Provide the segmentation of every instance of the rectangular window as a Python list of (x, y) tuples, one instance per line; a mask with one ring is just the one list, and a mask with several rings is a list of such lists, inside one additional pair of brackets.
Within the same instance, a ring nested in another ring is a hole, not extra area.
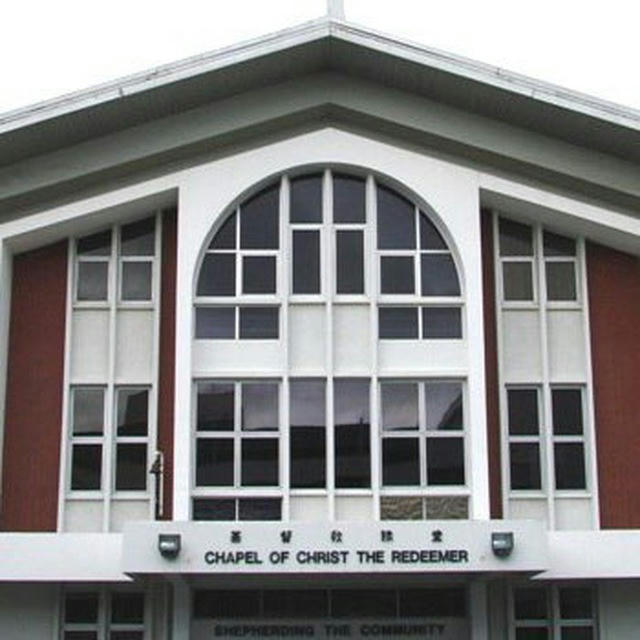
[(573, 239), (546, 231), (543, 235), (544, 254), (547, 297), (547, 301), (577, 301), (576, 264), (576, 243)]
[(61, 628), (61, 640), (141, 640), (145, 637), (146, 615), (146, 598), (144, 592), (98, 589), (90, 591), (69, 591), (65, 593), (62, 603)]
[(193, 520), (200, 521), (277, 521), (282, 520), (281, 505), (281, 498), (194, 498), (193, 503)]
[(537, 388), (509, 388), (507, 392), (508, 426), (509, 455), (510, 465), (510, 489), (515, 490), (542, 490), (541, 459), (541, 436), (539, 412), (539, 394)]
[(147, 487), (148, 468), (149, 404), (149, 393), (148, 389), (122, 387), (116, 390), (116, 428), (115, 432), (116, 452), (115, 491), (146, 491)]
[(364, 232), (360, 230), (336, 230), (336, 294), (364, 294)]
[(150, 301), (152, 297), (152, 284), (153, 264), (155, 252), (155, 228), (156, 224), (155, 217), (151, 217), (144, 220), (125, 225), (120, 228), (120, 297), (122, 301), (133, 302)]
[(581, 388), (551, 388), (553, 435), (554, 468), (555, 486), (557, 490), (586, 490), (585, 448), (583, 420), (583, 396)]
[(196, 432), (196, 461), (195, 478), (197, 487), (252, 487), (275, 486), (279, 485), (279, 383), (266, 381), (237, 382), (233, 383), (204, 381), (197, 383)]
[(75, 300), (81, 302), (107, 301), (109, 297), (109, 268), (111, 252), (111, 242), (112, 232), (108, 230), (78, 239), (76, 243), (76, 283)]
[(71, 392), (71, 413), (70, 418), (71, 450), (71, 468), (70, 489), (74, 491), (98, 491), (102, 489), (102, 463), (105, 428), (105, 387), (74, 387)]
[(339, 489), (344, 488), (369, 488), (371, 484), (370, 433), (370, 380), (338, 379), (334, 381), (334, 437), (335, 487)]
[(535, 297), (534, 282), (534, 252), (533, 231), (532, 227), (506, 219), (500, 217), (499, 224), (499, 252), (502, 269), (503, 301), (516, 302), (533, 301)]
[(418, 382), (388, 382), (381, 383), (382, 486), (457, 486), (465, 484), (464, 439), (464, 417), (462, 383), (457, 382), (424, 381)]
[(292, 234), (293, 253), (292, 264), (293, 274), (292, 294), (320, 294), (320, 281), (320, 230), (294, 230)]

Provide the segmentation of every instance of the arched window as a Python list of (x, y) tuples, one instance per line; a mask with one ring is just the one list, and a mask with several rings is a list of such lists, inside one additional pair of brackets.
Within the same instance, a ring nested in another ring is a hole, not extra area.
[[(328, 171), (290, 178), (283, 177), (241, 203), (218, 226), (203, 256), (196, 284), (196, 339), (278, 339), (280, 335), (279, 305), (287, 299), (300, 300), (329, 297), (342, 301), (372, 299), (378, 303), (378, 338), (383, 339), (454, 339), (462, 337), (460, 278), (450, 249), (431, 218), (416, 204), (371, 176), (357, 176)], [(375, 252), (375, 262), (369, 259), (367, 248)]]
[(352, 517), (353, 510), (384, 519), (463, 517), (468, 515), (466, 386), (462, 315), (463, 286), (452, 250), (436, 213), (376, 176), (326, 169), (281, 176), (240, 202), (218, 221), (207, 241), (195, 279), (194, 400), (194, 467), (192, 475), (192, 518), (232, 520)]

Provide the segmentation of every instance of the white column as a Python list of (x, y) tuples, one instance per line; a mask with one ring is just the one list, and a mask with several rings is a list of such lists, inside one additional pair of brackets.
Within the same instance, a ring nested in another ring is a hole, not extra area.
[(473, 580), (470, 584), (470, 618), (471, 638), (474, 640), (489, 640), (488, 609), (487, 586), (486, 582), (478, 580)]
[(190, 636), (191, 614), (191, 590), (188, 584), (181, 578), (177, 578), (172, 582), (173, 594), (173, 609), (172, 640), (189, 640)]

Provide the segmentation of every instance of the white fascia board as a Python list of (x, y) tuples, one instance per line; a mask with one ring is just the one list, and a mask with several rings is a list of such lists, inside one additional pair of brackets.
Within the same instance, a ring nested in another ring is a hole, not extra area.
[(81, 533), (2, 533), (0, 537), (0, 582), (130, 582), (130, 578), (121, 572), (123, 534)]
[(548, 533), (550, 560), (550, 569), (536, 576), (537, 580), (602, 579), (640, 579), (640, 530), (609, 530), (607, 531), (557, 531)]
[(640, 111), (460, 56), (404, 40), (336, 19), (323, 18), (221, 49), (190, 57), (183, 60), (160, 66), (86, 89), (5, 113), (0, 115), (0, 134), (49, 119), (130, 95), (237, 64), (322, 38), (331, 37), (449, 73), (572, 111), (640, 131)]

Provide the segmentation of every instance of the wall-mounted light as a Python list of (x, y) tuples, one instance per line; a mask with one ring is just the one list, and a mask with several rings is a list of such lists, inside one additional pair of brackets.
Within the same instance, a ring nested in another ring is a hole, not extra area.
[(163, 557), (169, 559), (174, 559), (179, 555), (181, 548), (181, 538), (180, 534), (168, 534), (160, 533), (158, 537), (158, 550)]
[(493, 532), (491, 535), (491, 545), (494, 555), (500, 558), (505, 558), (512, 554), (514, 546), (514, 536), (513, 532)]

